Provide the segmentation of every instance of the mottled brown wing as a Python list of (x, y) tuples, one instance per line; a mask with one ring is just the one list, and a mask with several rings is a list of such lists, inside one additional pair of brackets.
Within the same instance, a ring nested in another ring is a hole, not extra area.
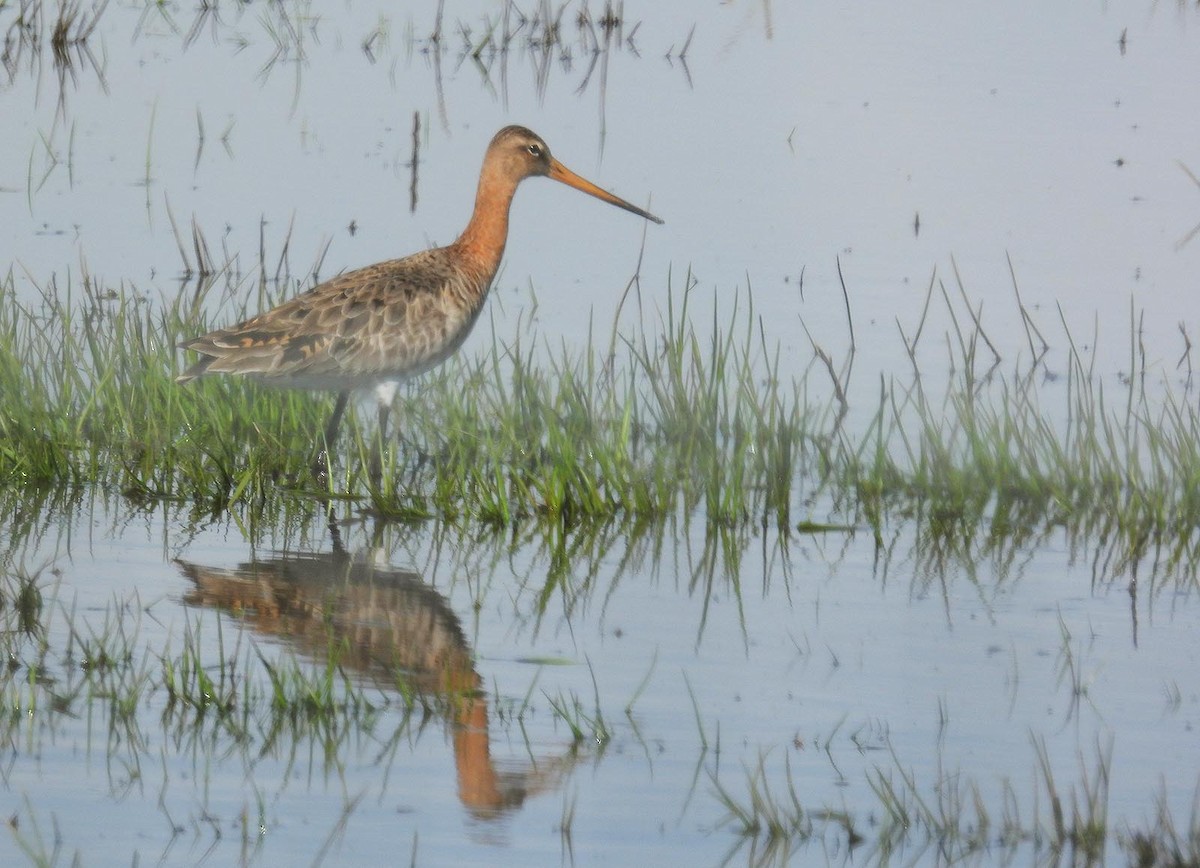
[(459, 344), (476, 316), (483, 294), (460, 291), (468, 281), (455, 267), (455, 260), (442, 247), (346, 273), (243, 323), (190, 340), (180, 346), (200, 353), (203, 357), (180, 376), (181, 383), (204, 374), (238, 373), (293, 386), (317, 388), (343, 388), (356, 382), (411, 376), (437, 364)]

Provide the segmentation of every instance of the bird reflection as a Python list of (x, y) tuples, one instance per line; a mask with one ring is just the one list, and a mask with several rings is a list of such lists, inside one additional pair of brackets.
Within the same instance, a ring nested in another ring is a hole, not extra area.
[(275, 553), (224, 570), (178, 560), (181, 570), (195, 585), (183, 597), (187, 605), (212, 607), (234, 615), (259, 634), (284, 641), (302, 655), (321, 660), (331, 647), (341, 647), (340, 664), (382, 687), (394, 687), (401, 681), (414, 691), (434, 694), (445, 701), (437, 704), (451, 725), (460, 801), (477, 819), (497, 818), (518, 809), (529, 795), (554, 787), (571, 759), (562, 758), (498, 769), (490, 753), (488, 705), (461, 623), (444, 596), (411, 570), (396, 568), (375, 557), (354, 556), (342, 550), (335, 536), (335, 550), (327, 553)]

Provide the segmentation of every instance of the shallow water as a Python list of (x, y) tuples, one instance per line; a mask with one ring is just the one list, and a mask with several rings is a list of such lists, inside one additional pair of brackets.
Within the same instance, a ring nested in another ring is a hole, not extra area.
[[(1046, 10), (1040, 4), (887, 6), (724, 4), (703, 16), (631, 4), (600, 55), (573, 22), (581, 6), (563, 12), (565, 45), (549, 53), (528, 47), (529, 27), (499, 51), (468, 52), (501, 17), (493, 3), (454, 3), (444, 9), (441, 53), (426, 42), (434, 17), (398, 18), (368, 3), (317, 11), (301, 5), (203, 15), (172, 5), (109, 8), (61, 87), (49, 52), (21, 57), (3, 91), (19, 122), (0, 144), (0, 227), (21, 289), (81, 270), (152, 293), (174, 294), (181, 265), (171, 215), (192, 261), (190, 223), (198, 224), (218, 265), (231, 258), (242, 273), (256, 275), (261, 242), (273, 276), (291, 228), (287, 261), (298, 276), (320, 260), (322, 275), (449, 241), (465, 223), (485, 142), (503, 124), (520, 121), (542, 132), (564, 163), (668, 219), (659, 228), (543, 181), (526, 183), (514, 205), (513, 232), (491, 312), (513, 317), (536, 297), (536, 319), (550, 341), (581, 339), (590, 324), (581, 307), (606, 331), (629, 276), (640, 260), (647, 314), (660, 306), (669, 273), (678, 287), (690, 268), (704, 292), (727, 298), (751, 284), (757, 309), (799, 368), (811, 353), (801, 322), (838, 358), (850, 344), (835, 261), (840, 257), (853, 309), (862, 382), (905, 362), (896, 321), (912, 334), (931, 277), (953, 283), (953, 261), (1008, 364), (1025, 346), (1008, 266), (1052, 346), (1052, 369), (1061, 372), (1066, 348), (1056, 307), (1083, 346), (1099, 324), (1102, 373), (1128, 372), (1129, 307), (1142, 312), (1151, 369), (1172, 372), (1184, 349), (1177, 324), (1191, 325), (1190, 280), (1200, 262), (1200, 246), (1188, 237), (1200, 220), (1200, 192), (1183, 167), (1200, 176), (1198, 116), (1181, 82), (1197, 64), (1194, 12), (1169, 4)], [(410, 211), (413, 115), (420, 120), (416, 211)], [(930, 364), (945, 364), (940, 345), (929, 339)], [(939, 337), (949, 324), (943, 316), (929, 330)]]
[[(1029, 829), (1050, 821), (1035, 744), (1043, 744), (1066, 804), (1107, 768), (1110, 828), (1144, 825), (1159, 794), (1183, 818), (1194, 794), (1199, 700), (1193, 678), (1200, 624), (1193, 598), (1173, 577), (1144, 575), (1132, 601), (1124, 577), (1109, 580), (1093, 571), (1092, 554), (1057, 537), (988, 551), (985, 531), (950, 552), (920, 547), (910, 522), (889, 530), (879, 550), (868, 532), (715, 538), (699, 523), (666, 528), (661, 536), (566, 534), (560, 544), (578, 553), (563, 567), (553, 539), (480, 538), (479, 531), (431, 523), (414, 528), (341, 525), (342, 555), (319, 512), (285, 532), (312, 534), (312, 542), (288, 544), (271, 532), (252, 544), (226, 522), (185, 533), (177, 515), (122, 516), (97, 503), (20, 556), (56, 567), (48, 645), (61, 649), (67, 622), (81, 635), (108, 635), (120, 623), (134, 652), (156, 676), (193, 630), (211, 671), (222, 658), (252, 683), (265, 678), (256, 660), (320, 669), (329, 634), (350, 644), (341, 666), (376, 706), (370, 715), (339, 715), (331, 725), (249, 709), (224, 718), (170, 707), (163, 689), (148, 692), (129, 726), (106, 720), (102, 698), (9, 721), (4, 783), (23, 836), (56, 824), (66, 853), (79, 849), (87, 865), (144, 860), (295, 863), (323, 853), (329, 865), (376, 861), (382, 852), (416, 853), (416, 864), (554, 863), (715, 863), (739, 841), (723, 823), (715, 781), (744, 800), (749, 771), (763, 761), (769, 785), (785, 797), (787, 769), (804, 810), (845, 809), (867, 842), (856, 856), (870, 865), (882, 809), (869, 782), (911, 775), (923, 799), (976, 789), (998, 827), (1008, 786)], [(409, 712), (392, 685), (397, 671), (419, 695), (479, 684), (481, 696), (466, 707), (436, 703)], [(576, 742), (552, 706), (566, 702), (603, 719), (609, 740)], [(818, 825), (817, 841), (801, 851), (804, 861), (843, 860), (846, 834)], [(52, 658), (49, 668), (63, 696), (72, 680), (96, 688), (78, 667)], [(1016, 861), (1035, 861), (1028, 843)]]
[[(298, 518), (200, 517), (165, 509), (143, 512), (91, 492), (33, 534), (13, 515), (0, 526), (7, 572), (39, 569), (51, 609), (48, 670), (65, 707), (9, 714), (0, 794), (16, 833), (0, 837), (0, 863), (16, 861), (33, 841), (84, 862), (414, 864), (705, 864), (786, 858), (737, 836), (718, 791), (743, 803), (760, 760), (773, 795), (790, 805), (789, 784), (806, 813), (845, 811), (864, 843), (852, 851), (840, 824), (818, 820), (800, 864), (884, 862), (885, 783), (934, 803), (960, 797), (964, 825), (974, 819), (973, 787), (991, 816), (990, 845), (974, 861), (1052, 862), (1043, 841), (1000, 847), (1002, 821), (1045, 832), (1051, 822), (1041, 743), (1066, 806), (1106, 769), (1109, 861), (1123, 862), (1118, 833), (1152, 825), (1157, 797), (1186, 825), (1200, 769), (1195, 567), (1161, 558), (1122, 563), (1117, 541), (1053, 530), (1031, 539), (991, 539), (988, 527), (941, 536), (922, 517), (894, 521), (879, 542), (864, 528), (813, 534), (715, 530), (695, 515), (657, 529), (502, 533), (446, 523), (340, 526), (344, 557), (316, 504), (288, 501)], [(490, 310), (502, 337), (530, 323), (551, 347), (607, 328), (640, 261), (641, 302), (622, 307), (621, 320), (651, 322), (690, 269), (697, 282), (696, 321), (707, 322), (707, 297), (745, 304), (748, 284), (768, 342), (782, 345), (785, 371), (803, 372), (813, 351), (801, 323), (839, 360), (850, 344), (836, 261), (844, 272), (858, 351), (852, 390), (877, 391), (879, 373), (909, 369), (896, 324), (913, 333), (932, 276), (957, 298), (953, 266), (1009, 367), (1030, 361), (1011, 280), (1052, 344), (1045, 373), (1061, 373), (1068, 349), (1058, 310), (1082, 346), (1096, 345), (1098, 376), (1117, 390), (1130, 365), (1130, 310), (1140, 313), (1149, 378), (1177, 385), (1188, 373), (1179, 327), (1194, 335), (1200, 191), (1181, 165), (1200, 175), (1200, 123), (1186, 87), (1197, 64), (1196, 11), (1170, 4), (1058, 10), (1039, 5), (729, 4), (688, 12), (627, 2), (621, 37), (594, 59), (567, 6), (565, 48), (464, 52), (499, 14), (492, 3), (445, 4), (441, 52), (424, 40), (433, 18), (394, 19), (386, 6), (344, 2), (335, 8), (237, 6), (198, 20), (190, 6), (112, 6), (60, 78), (48, 48), (18, 56), (0, 81), (9, 131), (0, 138), (0, 231), (19, 294), (91, 277), (154, 296), (186, 291), (171, 214), (190, 249), (193, 220), (248, 299), (258, 292), (260, 233), (268, 272), (323, 275), (451, 239), (466, 219), (482, 149), (496, 127), (521, 121), (542, 133), (565, 164), (667, 219), (656, 227), (542, 181), (526, 184), (514, 204), (512, 236)], [(250, 684), (266, 683), (264, 662), (322, 668), (324, 630), (346, 631), (365, 660), (343, 659), (345, 676), (372, 697), (373, 712), (330, 728), (255, 711), (237, 733), (217, 716), (172, 709), (162, 688), (145, 695), (128, 722), (103, 719), (102, 683), (65, 650), (68, 623), (104, 636), (115, 623), (155, 678), (193, 630), (206, 663), (230, 658)], [(945, 368), (946, 306), (934, 304), (921, 369)], [(936, 865), (939, 851), (914, 832), (895, 860)], [(413, 113), (420, 117), (417, 208), (408, 206)], [(586, 737), (578, 744), (556, 709), (578, 703)], [(480, 686), (474, 704), (456, 706), (446, 682)], [(421, 660), (413, 647), (445, 642), (448, 658)], [(847, 516), (821, 499), (811, 514), (838, 522)], [(423, 699), (410, 711), (393, 673)], [(598, 714), (610, 737), (594, 744)]]

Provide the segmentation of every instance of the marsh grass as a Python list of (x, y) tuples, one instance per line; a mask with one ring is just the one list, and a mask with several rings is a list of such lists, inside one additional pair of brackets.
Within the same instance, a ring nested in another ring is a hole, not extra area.
[(723, 787), (716, 775), (709, 775), (717, 800), (727, 812), (721, 823), (732, 827), (738, 839), (727, 861), (748, 841), (749, 847), (749, 864), (787, 864), (794, 850), (809, 842), (815, 834), (814, 822), (799, 800), (789, 761), (784, 757), (785, 786), (775, 789), (769, 784), (765, 765), (767, 755), (761, 754), (755, 768), (744, 769), (747, 785), (745, 802)]
[[(888, 521), (915, 519), (930, 538), (952, 549), (986, 525), (996, 538), (1035, 536), (1052, 527), (1111, 543), (1113, 572), (1148, 557), (1189, 574), (1200, 553), (1200, 424), (1194, 403), (1166, 377), (1157, 385), (1138, 360), (1136, 322), (1131, 310), (1131, 379), (1114, 397), (1062, 325), (1068, 347), (1064, 406), (1043, 407), (1039, 386), (1047, 372), (1040, 355), (1006, 377), (978, 358), (981, 347), (995, 347), (978, 316), (962, 316), (955, 296), (931, 284), (926, 312), (940, 300), (951, 316), (947, 344), (954, 352), (944, 390), (935, 391), (916, 364), (925, 323), (901, 339), (915, 366), (912, 378), (879, 380), (865, 403), (857, 401), (849, 358), (839, 369), (815, 342), (813, 365), (795, 375), (784, 368), (747, 291), (712, 307), (707, 323), (696, 320), (697, 290), (689, 274), (681, 289), (667, 289), (662, 311), (627, 335), (614, 327), (606, 352), (596, 342), (553, 350), (518, 332), (509, 340), (493, 331), (490, 349), (473, 358), (459, 357), (415, 384), (397, 400), (402, 439), (390, 445), (384, 486), (373, 488), (364, 469), (374, 429), (351, 413), (328, 490), (313, 487), (307, 468), (332, 397), (271, 389), (235, 378), (208, 378), (181, 388), (173, 379), (183, 362), (176, 342), (212, 327), (206, 312), (219, 308), (222, 322), (252, 312), (295, 291), (259, 278), (257, 297), (227, 263), (199, 292), (152, 300), (127, 287), (107, 288), (87, 273), (49, 280), (34, 303), (18, 302), (12, 276), (0, 284), (0, 491), (99, 487), (137, 504), (179, 502), (200, 519), (238, 504), (265, 503), (281, 493), (349, 499), (382, 516), (412, 520), (441, 516), (512, 528), (531, 521), (571, 528), (597, 521), (657, 522), (684, 512), (714, 527), (769, 527), (807, 533), (828, 523), (809, 514), (813, 497), (825, 492), (840, 525), (867, 525), (880, 541)], [(1029, 346), (1036, 349), (1042, 333), (1030, 325)], [(845, 419), (866, 420), (852, 431)]]
[(601, 749), (611, 739), (611, 733), (598, 706), (591, 712), (587, 711), (583, 703), (577, 695), (572, 692), (567, 695), (560, 694), (553, 696), (547, 694), (546, 698), (555, 717), (563, 721), (569, 729), (574, 745), (579, 746), (590, 742), (595, 747)]
[(41, 638), (41, 628), (48, 580), (43, 574), (50, 571), (43, 567), (32, 571), (21, 569), (13, 573), (0, 575), (0, 633), (14, 641)]
[(1129, 857), (1131, 865), (1141, 868), (1152, 868), (1156, 866), (1168, 866), (1172, 868), (1200, 865), (1200, 788), (1194, 794), (1190, 813), (1186, 825), (1179, 823), (1173, 815), (1167, 803), (1165, 792), (1159, 795), (1155, 802), (1152, 824), (1144, 829), (1129, 827), (1118, 832), (1118, 838)]
[(571, 732), (573, 743), (577, 748), (589, 742), (594, 750), (602, 751), (611, 739), (612, 731), (604, 716), (599, 689), (594, 672), (589, 659), (588, 666), (593, 685), (594, 699), (592, 712), (587, 711), (582, 701), (573, 691), (567, 695), (559, 694), (555, 696), (544, 694), (556, 719), (562, 720)]
[(852, 812), (842, 807), (804, 804), (802, 783), (798, 783), (786, 753), (781, 774), (765, 752), (753, 767), (745, 767), (737, 785), (725, 782), (712, 770), (709, 775), (715, 799), (725, 812), (718, 824), (737, 836), (725, 862), (742, 853), (751, 865), (784, 864), (819, 841), (827, 854), (855, 854), (855, 864), (914, 864), (931, 854), (937, 864), (997, 864), (1102, 865), (1110, 839), (1122, 846), (1138, 865), (1182, 865), (1190, 862), (1152, 861), (1162, 854), (1181, 854), (1194, 845), (1196, 819), (1193, 815), (1189, 833), (1180, 834), (1162, 801), (1155, 829), (1129, 830), (1114, 837), (1108, 823), (1108, 797), (1112, 764), (1112, 745), (1098, 745), (1093, 758), (1078, 757), (1078, 779), (1067, 783), (1056, 775), (1044, 740), (1032, 738), (1035, 794), (1023, 803), (1032, 807), (1023, 817), (1018, 806), (1022, 803), (1011, 781), (1003, 781), (998, 802), (987, 799), (984, 785), (956, 771), (937, 768), (934, 781), (921, 781), (889, 745), (891, 762), (867, 770), (867, 781), (874, 800)]

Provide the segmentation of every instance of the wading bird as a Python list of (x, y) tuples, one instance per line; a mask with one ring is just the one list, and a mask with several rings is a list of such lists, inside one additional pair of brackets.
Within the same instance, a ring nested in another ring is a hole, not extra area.
[(333, 446), (351, 391), (372, 389), (378, 402), (378, 430), (368, 473), (377, 482), (381, 472), (381, 451), (393, 398), (400, 384), (442, 363), (462, 345), (477, 320), (503, 254), (507, 236), (510, 205), (519, 182), (531, 176), (546, 176), (659, 224), (664, 221), (580, 177), (554, 158), (543, 139), (523, 126), (507, 126), (495, 134), (484, 157), (473, 214), (461, 235), (451, 244), (347, 272), (242, 323), (179, 344), (201, 356), (176, 379), (180, 383), (211, 374), (239, 374), (281, 387), (336, 390), (338, 396), (311, 469), (320, 482), (329, 474), (328, 450)]

